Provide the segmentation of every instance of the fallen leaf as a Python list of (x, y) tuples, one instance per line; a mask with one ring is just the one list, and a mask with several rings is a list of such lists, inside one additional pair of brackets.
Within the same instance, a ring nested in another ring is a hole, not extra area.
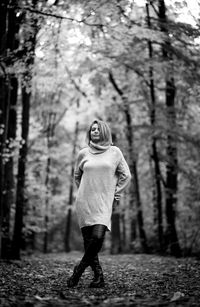
[(175, 292), (173, 295), (173, 296), (170, 301), (171, 302), (176, 301), (183, 297), (184, 297), (184, 293), (180, 292)]

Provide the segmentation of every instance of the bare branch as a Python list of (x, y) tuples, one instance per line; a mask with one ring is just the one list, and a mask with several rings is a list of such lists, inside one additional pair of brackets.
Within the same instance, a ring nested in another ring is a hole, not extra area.
[[(72, 18), (73, 17), (68, 17), (51, 13), (37, 10), (38, 9), (33, 9), (29, 7), (25, 6), (24, 7), (20, 6), (15, 6), (16, 9), (24, 11), (29, 11), (29, 12), (44, 16), (51, 17), (63, 20), (68, 20), (72, 22), (76, 22), (80, 24), (83, 23), (86, 25), (91, 26), (95, 26), (99, 27), (104, 25), (103, 24), (97, 23), (89, 23), (86, 21), (89, 16), (90, 18), (91, 14), (91, 13), (87, 15), (87, 16), (80, 20)], [(13, 8), (13, 6), (9, 6), (9, 8)]]

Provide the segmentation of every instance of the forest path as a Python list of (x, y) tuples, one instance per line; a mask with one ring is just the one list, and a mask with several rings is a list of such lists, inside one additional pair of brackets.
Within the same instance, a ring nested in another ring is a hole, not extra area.
[(73, 252), (66, 254), (53, 254), (25, 257), (20, 261), (0, 262), (0, 306), (5, 307), (31, 307), (98, 306), (104, 307), (119, 306), (196, 306), (200, 306), (200, 261), (193, 258), (182, 258), (176, 259), (172, 257), (162, 257), (154, 255), (146, 255), (142, 254), (134, 255), (101, 255), (100, 258), (104, 271), (106, 286), (104, 289), (90, 289), (88, 286), (92, 278), (91, 269), (87, 269), (77, 287), (69, 289), (67, 287), (67, 278), (71, 275), (74, 265), (81, 258), (82, 254), (78, 252)]

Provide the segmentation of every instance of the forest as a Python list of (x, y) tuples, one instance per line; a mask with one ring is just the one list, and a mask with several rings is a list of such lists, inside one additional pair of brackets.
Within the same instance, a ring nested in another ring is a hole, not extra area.
[(78, 227), (74, 210), (74, 202), (77, 191), (73, 181), (74, 163), (78, 151), (85, 146), (85, 134), (89, 124), (96, 118), (104, 120), (111, 126), (114, 144), (120, 147), (128, 162), (133, 177), (129, 189), (125, 191), (118, 207), (112, 213), (112, 232), (108, 234), (103, 251), (111, 254), (130, 253), (158, 254), (179, 257), (200, 256), (200, 68), (199, 38), (200, 32), (200, 9), (198, 1), (189, 1), (151, 0), (147, 1), (119, 0), (104, 1), (88, 0), (50, 0), (46, 1), (34, 0), (2, 0), (0, 4), (0, 205), (0, 259), (20, 259), (22, 255), (37, 252), (46, 253), (78, 251), (82, 250), (80, 231)]

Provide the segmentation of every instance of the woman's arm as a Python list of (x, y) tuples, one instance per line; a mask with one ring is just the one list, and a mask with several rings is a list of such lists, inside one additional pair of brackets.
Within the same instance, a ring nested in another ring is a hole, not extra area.
[(126, 188), (131, 179), (131, 174), (127, 163), (123, 155), (120, 150), (120, 153), (121, 157), (116, 169), (116, 175), (118, 179), (116, 187), (115, 192), (114, 200), (119, 201), (121, 196), (122, 191)]
[(83, 172), (81, 168), (81, 163), (83, 158), (83, 154), (81, 150), (78, 154), (75, 164), (74, 175), (74, 179), (77, 187), (78, 189), (81, 181), (81, 180)]

